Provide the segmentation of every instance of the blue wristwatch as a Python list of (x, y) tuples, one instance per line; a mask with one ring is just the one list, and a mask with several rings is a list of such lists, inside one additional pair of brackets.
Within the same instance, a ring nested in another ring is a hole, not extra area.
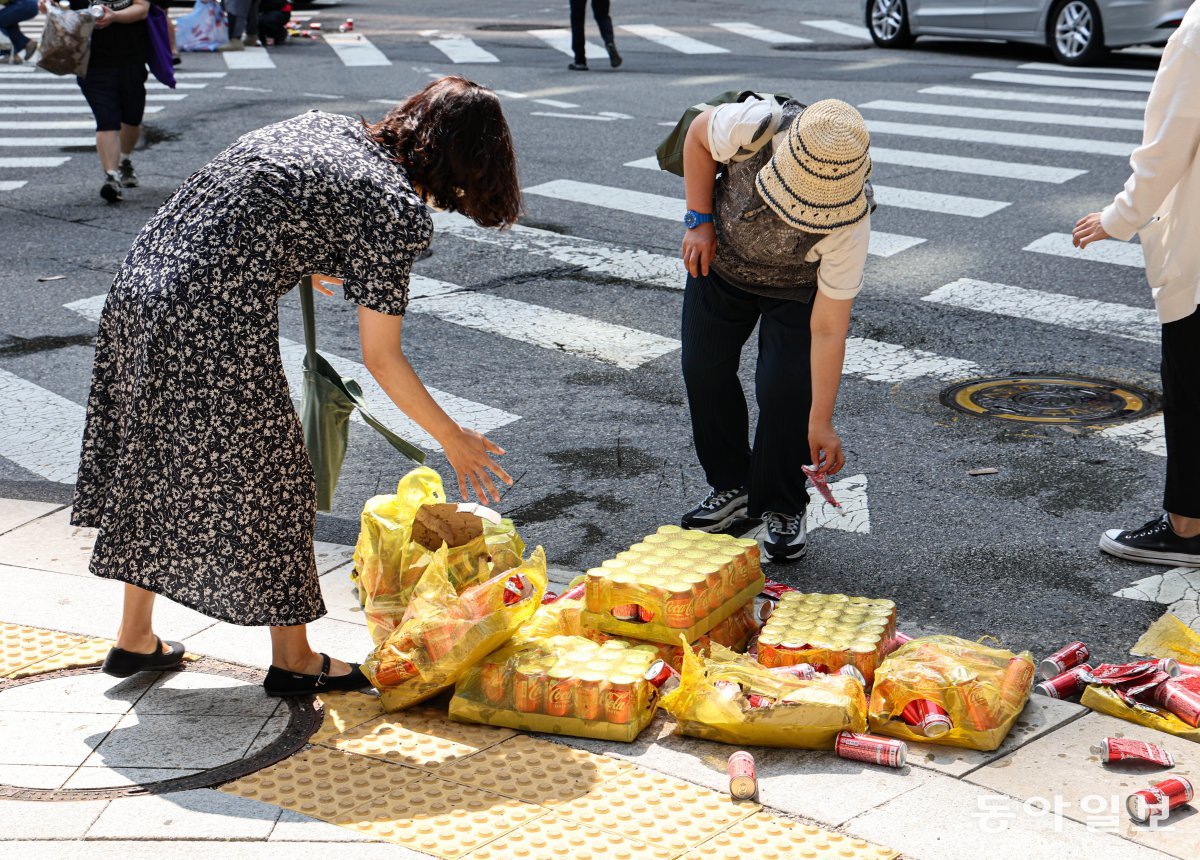
[(703, 214), (689, 209), (686, 213), (683, 220), (687, 229), (693, 229), (702, 224), (713, 222), (713, 214)]

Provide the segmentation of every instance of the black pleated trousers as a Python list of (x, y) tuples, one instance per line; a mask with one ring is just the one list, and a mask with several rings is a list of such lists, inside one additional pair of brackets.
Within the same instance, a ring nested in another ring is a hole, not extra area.
[[(585, 37), (585, 23), (588, 0), (570, 0), (570, 15), (572, 35), (572, 47), (575, 63), (586, 64)], [(610, 0), (591, 0), (593, 13), (602, 40), (606, 45), (615, 41), (612, 22), (610, 15)]]
[(1167, 458), (1164, 509), (1181, 517), (1200, 518), (1200, 308), (1188, 317), (1162, 325), (1162, 361), (1163, 409)]

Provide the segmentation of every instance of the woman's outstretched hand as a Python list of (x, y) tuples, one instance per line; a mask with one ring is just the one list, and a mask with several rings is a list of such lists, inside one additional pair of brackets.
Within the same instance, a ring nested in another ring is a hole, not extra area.
[(492, 478), (492, 474), (509, 487), (514, 481), (501, 466), (493, 459), (492, 455), (502, 455), (506, 452), (499, 446), (477, 431), (461, 427), (449, 439), (441, 440), (447, 459), (456, 472), (460, 494), (464, 500), (468, 498), (468, 483), (481, 503), (499, 503), (500, 494)]
[(1112, 238), (1101, 225), (1101, 212), (1094, 212), (1085, 216), (1078, 221), (1073, 230), (1073, 244), (1078, 248), (1083, 249), (1093, 242)]

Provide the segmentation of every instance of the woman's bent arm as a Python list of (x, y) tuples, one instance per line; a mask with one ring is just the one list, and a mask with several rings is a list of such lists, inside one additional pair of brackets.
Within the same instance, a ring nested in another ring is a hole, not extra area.
[(822, 471), (831, 474), (838, 472), (845, 463), (840, 439), (833, 425), (833, 416), (843, 367), (846, 340), (853, 301), (833, 299), (818, 291), (813, 300), (814, 304), (810, 325), (812, 335), (811, 358), (812, 396), (808, 434), (812, 464)]

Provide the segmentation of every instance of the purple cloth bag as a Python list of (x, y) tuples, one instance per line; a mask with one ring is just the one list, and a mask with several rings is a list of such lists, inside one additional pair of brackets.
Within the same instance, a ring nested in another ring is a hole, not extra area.
[(175, 89), (176, 83), (170, 45), (167, 14), (159, 7), (152, 4), (146, 21), (149, 40), (149, 47), (147, 62), (150, 71), (156, 79), (166, 86)]

